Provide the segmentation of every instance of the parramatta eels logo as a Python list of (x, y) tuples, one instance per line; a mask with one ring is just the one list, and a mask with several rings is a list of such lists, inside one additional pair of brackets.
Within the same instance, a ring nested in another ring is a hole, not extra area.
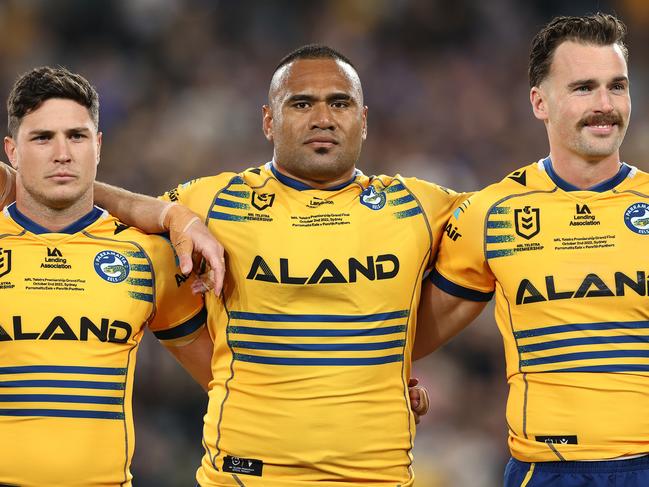
[(368, 186), (360, 195), (360, 200), (362, 204), (369, 208), (373, 210), (379, 210), (385, 206), (386, 202), (386, 194), (383, 192), (377, 192), (373, 186)]
[(94, 260), (94, 266), (95, 270), (100, 277), (105, 280), (112, 283), (118, 283), (124, 281), (130, 273), (130, 267), (128, 261), (124, 256), (111, 250), (104, 250), (97, 254)]
[(634, 232), (643, 235), (649, 235), (649, 204), (641, 202), (631, 205), (625, 212), (624, 217), (624, 221), (627, 227)]

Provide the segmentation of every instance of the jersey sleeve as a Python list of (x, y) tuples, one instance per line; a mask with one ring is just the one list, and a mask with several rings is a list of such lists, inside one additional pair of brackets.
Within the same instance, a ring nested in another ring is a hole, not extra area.
[(237, 174), (230, 172), (226, 172), (215, 176), (196, 179), (183, 183), (176, 187), (164, 193), (160, 198), (169, 202), (177, 202), (187, 207), (200, 216), (203, 221), (206, 220), (219, 193), (225, 189), (228, 183)]
[(484, 194), (477, 193), (457, 207), (452, 213), (450, 218), (444, 229), (434, 270), (430, 274), (431, 281), (438, 287), (449, 294), (462, 298), (474, 301), (488, 301), (492, 298), (495, 287), (495, 278), (489, 266), (485, 256), (486, 220), (485, 216), (488, 210), (484, 203)]
[(192, 294), (190, 282), (191, 278), (184, 276), (179, 269), (176, 256), (169, 241), (162, 237), (155, 236), (156, 241), (151, 252), (151, 259), (154, 268), (156, 312), (149, 326), (154, 335), (166, 345), (181, 346), (190, 343), (197, 337), (206, 322), (207, 314), (202, 297)]

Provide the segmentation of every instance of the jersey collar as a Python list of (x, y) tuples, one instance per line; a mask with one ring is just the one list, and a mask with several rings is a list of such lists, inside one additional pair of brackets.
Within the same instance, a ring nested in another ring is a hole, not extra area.
[(36, 223), (20, 212), (17, 208), (15, 202), (7, 206), (6, 210), (12, 219), (26, 230), (34, 234), (60, 233), (65, 234), (72, 234), (77, 233), (96, 221), (100, 217), (103, 215), (104, 211), (94, 205), (92, 211), (70, 225), (59, 231), (54, 232)]
[[(285, 185), (290, 187), (299, 191), (310, 190), (316, 189), (302, 182), (281, 173), (277, 170), (272, 160), (267, 163), (267, 167), (272, 172), (276, 179)], [(347, 181), (335, 186), (320, 190), (324, 191), (336, 191), (342, 189), (352, 183), (356, 177), (362, 174), (360, 170), (355, 169), (353, 176)]]
[(604, 192), (612, 189), (622, 182), (628, 176), (632, 169), (628, 164), (622, 163), (620, 168), (616, 175), (609, 179), (586, 189), (581, 189), (562, 179), (554, 170), (550, 157), (549, 156), (542, 161), (543, 167), (548, 175), (557, 186), (561, 189), (568, 192), (577, 191), (585, 191)]

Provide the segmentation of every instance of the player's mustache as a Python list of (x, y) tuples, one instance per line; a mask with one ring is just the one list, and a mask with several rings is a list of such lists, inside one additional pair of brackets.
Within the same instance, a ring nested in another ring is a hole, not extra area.
[(623, 122), (622, 117), (616, 112), (605, 114), (595, 114), (585, 117), (580, 120), (579, 126), (581, 127), (585, 126), (602, 125), (615, 125), (622, 126)]

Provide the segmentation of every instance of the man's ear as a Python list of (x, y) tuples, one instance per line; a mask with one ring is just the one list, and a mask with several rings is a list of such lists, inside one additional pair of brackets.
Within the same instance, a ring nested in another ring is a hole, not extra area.
[(262, 126), (264, 134), (267, 140), (273, 143), (273, 113), (272, 108), (268, 105), (262, 105), (262, 113), (263, 117), (262, 122)]
[(4, 146), (5, 152), (8, 158), (11, 165), (14, 169), (18, 169), (17, 155), (16, 146), (15, 142), (13, 138), (9, 136), (4, 136)]
[(534, 115), (537, 119), (542, 120), (547, 120), (548, 116), (547, 109), (546, 98), (547, 94), (539, 87), (535, 86), (530, 89), (530, 100), (532, 107)]

